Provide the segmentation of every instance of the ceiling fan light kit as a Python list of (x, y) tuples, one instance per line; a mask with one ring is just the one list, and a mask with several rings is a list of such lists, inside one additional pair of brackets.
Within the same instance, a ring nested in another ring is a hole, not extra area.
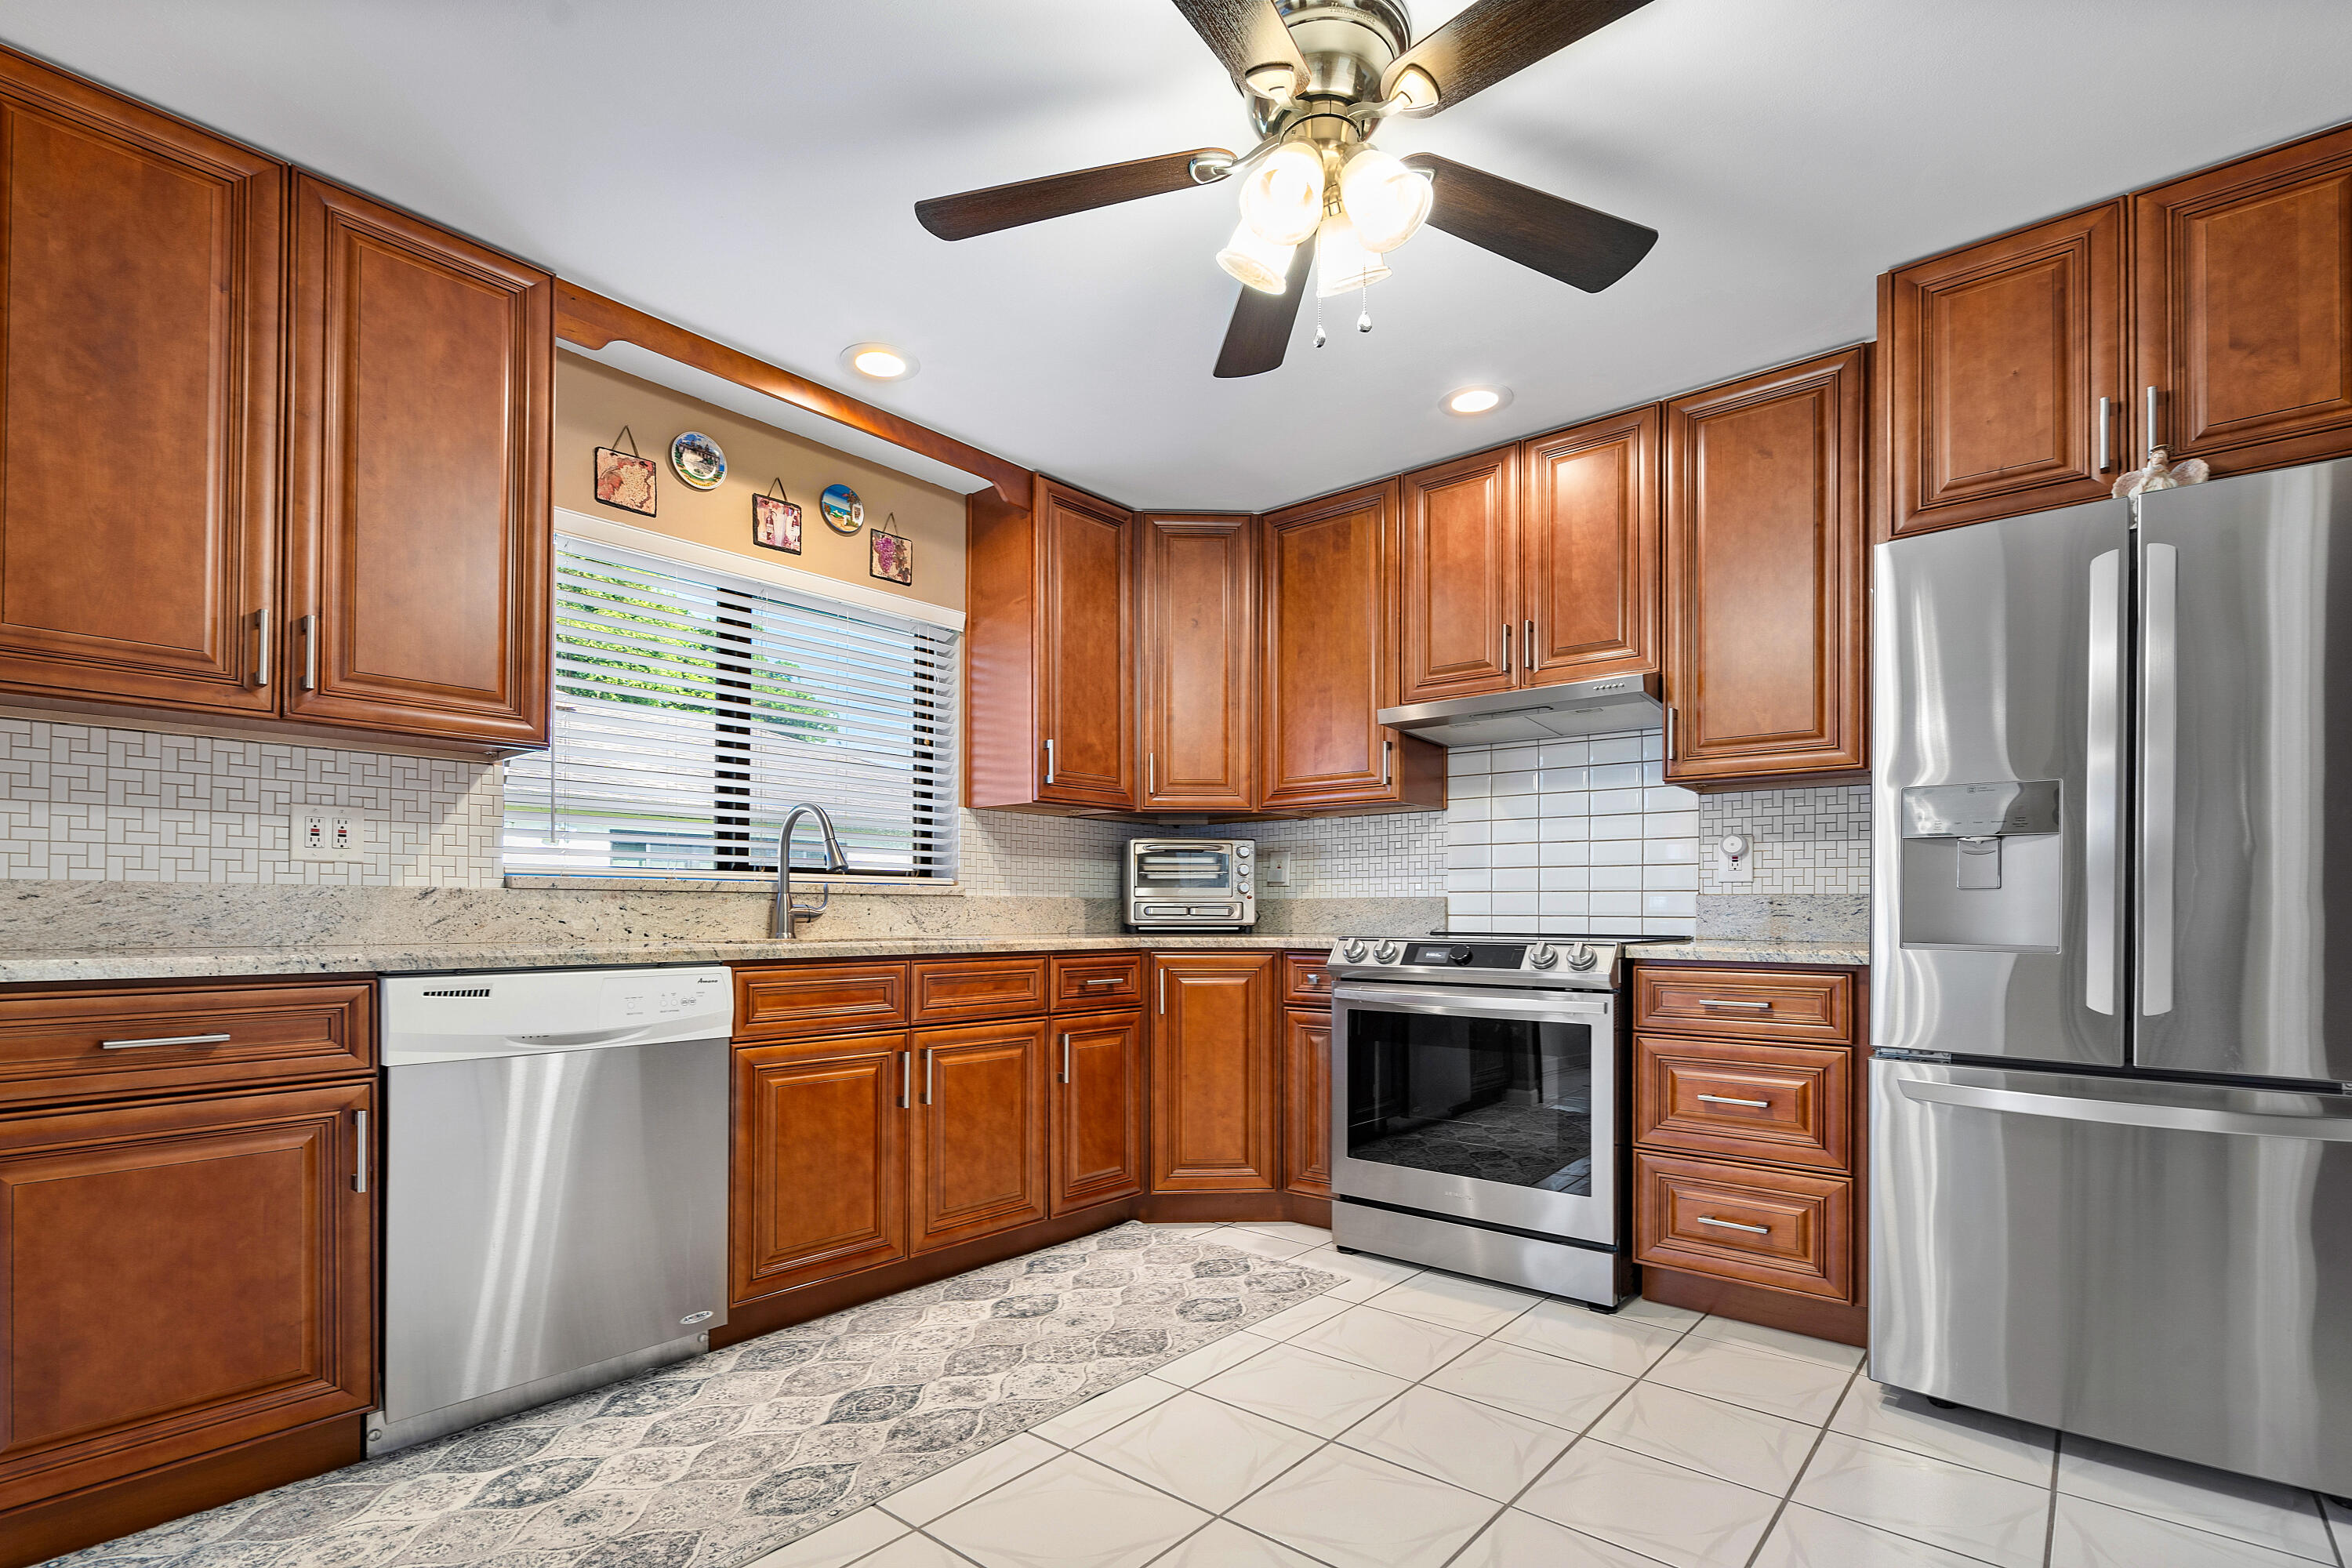
[(949, 241), (1238, 175), (1242, 223), (1215, 259), (1244, 286), (1214, 370), (1221, 379), (1265, 374), (1283, 363), (1311, 258), (1318, 298), (1365, 288), (1391, 273), (1383, 258), (1427, 225), (1591, 293), (1609, 287), (1641, 260), (1658, 237), (1648, 227), (1430, 154), (1402, 161), (1369, 144), (1386, 118), (1439, 113), (1645, 4), (1648, 0), (1476, 0), (1439, 28), (1415, 39), (1402, 0), (1172, 0), (1242, 92), (1260, 140), (1246, 155), (1209, 147), (926, 200), (915, 205), (919, 222)]

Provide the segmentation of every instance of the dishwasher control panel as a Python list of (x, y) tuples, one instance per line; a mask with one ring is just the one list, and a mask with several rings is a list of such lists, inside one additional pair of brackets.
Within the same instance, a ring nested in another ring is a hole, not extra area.
[(733, 977), (723, 965), (615, 969), (565, 969), (387, 976), (381, 982), (383, 1058), (386, 1066), (731, 1037), (733, 1030)]

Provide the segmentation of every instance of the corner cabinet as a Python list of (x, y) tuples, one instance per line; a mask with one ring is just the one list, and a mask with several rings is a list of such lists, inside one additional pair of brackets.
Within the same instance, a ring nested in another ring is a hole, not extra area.
[(546, 740), (553, 284), (551, 276), (313, 177), (298, 174), (293, 186), (294, 318), (288, 547), (289, 632), (278, 662), (289, 717), (321, 723), (520, 747)]
[(276, 616), (282, 245), (287, 172), (278, 162), (0, 49), (0, 318), (8, 348), (0, 374), (0, 690), (226, 713), (270, 714), (277, 702), (259, 661)]
[(1141, 660), (1145, 810), (1243, 812), (1255, 806), (1258, 526), (1255, 517), (1230, 515), (1147, 515), (1139, 521), (1144, 630)]
[(1866, 616), (1864, 421), (1869, 351), (1865, 345), (1687, 395), (1666, 404), (1667, 781), (1704, 787), (1709, 781), (1856, 773), (1865, 768)]
[(1879, 326), (1889, 532), (1899, 535), (2102, 499), (2123, 469), (2130, 438), (2127, 384), (2126, 208), (2117, 200), (1894, 270), (1881, 279)]
[(1038, 478), (1028, 510), (1008, 506), (985, 490), (968, 500), (967, 552), (969, 737), (966, 805), (976, 807), (1069, 811), (1136, 809), (1134, 519), (1131, 514), (1055, 481)]
[(1267, 516), (1263, 520), (1261, 808), (1276, 811), (1318, 806), (1444, 806), (1445, 774), (1444, 752), (1424, 741), (1398, 735), (1378, 722), (1377, 710), (1398, 702), (1397, 652), (1392, 635), (1391, 574), (1397, 559), (1397, 486), (1385, 484), (1341, 493)]

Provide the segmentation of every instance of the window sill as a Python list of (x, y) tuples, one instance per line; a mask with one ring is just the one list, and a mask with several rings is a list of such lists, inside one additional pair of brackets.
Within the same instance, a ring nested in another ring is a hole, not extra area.
[[(761, 873), (646, 875), (508, 873), (502, 880), (509, 889), (578, 891), (710, 892), (771, 892), (776, 881), (772, 875)], [(962, 896), (960, 882), (886, 878), (824, 877), (794, 873), (794, 893), (824, 891), (843, 894), (921, 897)]]

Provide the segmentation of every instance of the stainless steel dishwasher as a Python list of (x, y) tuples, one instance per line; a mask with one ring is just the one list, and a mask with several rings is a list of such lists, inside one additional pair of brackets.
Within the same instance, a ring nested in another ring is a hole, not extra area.
[(399, 976), (382, 984), (385, 1072), (383, 1411), (369, 1422), (368, 1452), (382, 1454), (699, 1352), (725, 1317), (729, 1045), (733, 990), (724, 967), (677, 967)]

